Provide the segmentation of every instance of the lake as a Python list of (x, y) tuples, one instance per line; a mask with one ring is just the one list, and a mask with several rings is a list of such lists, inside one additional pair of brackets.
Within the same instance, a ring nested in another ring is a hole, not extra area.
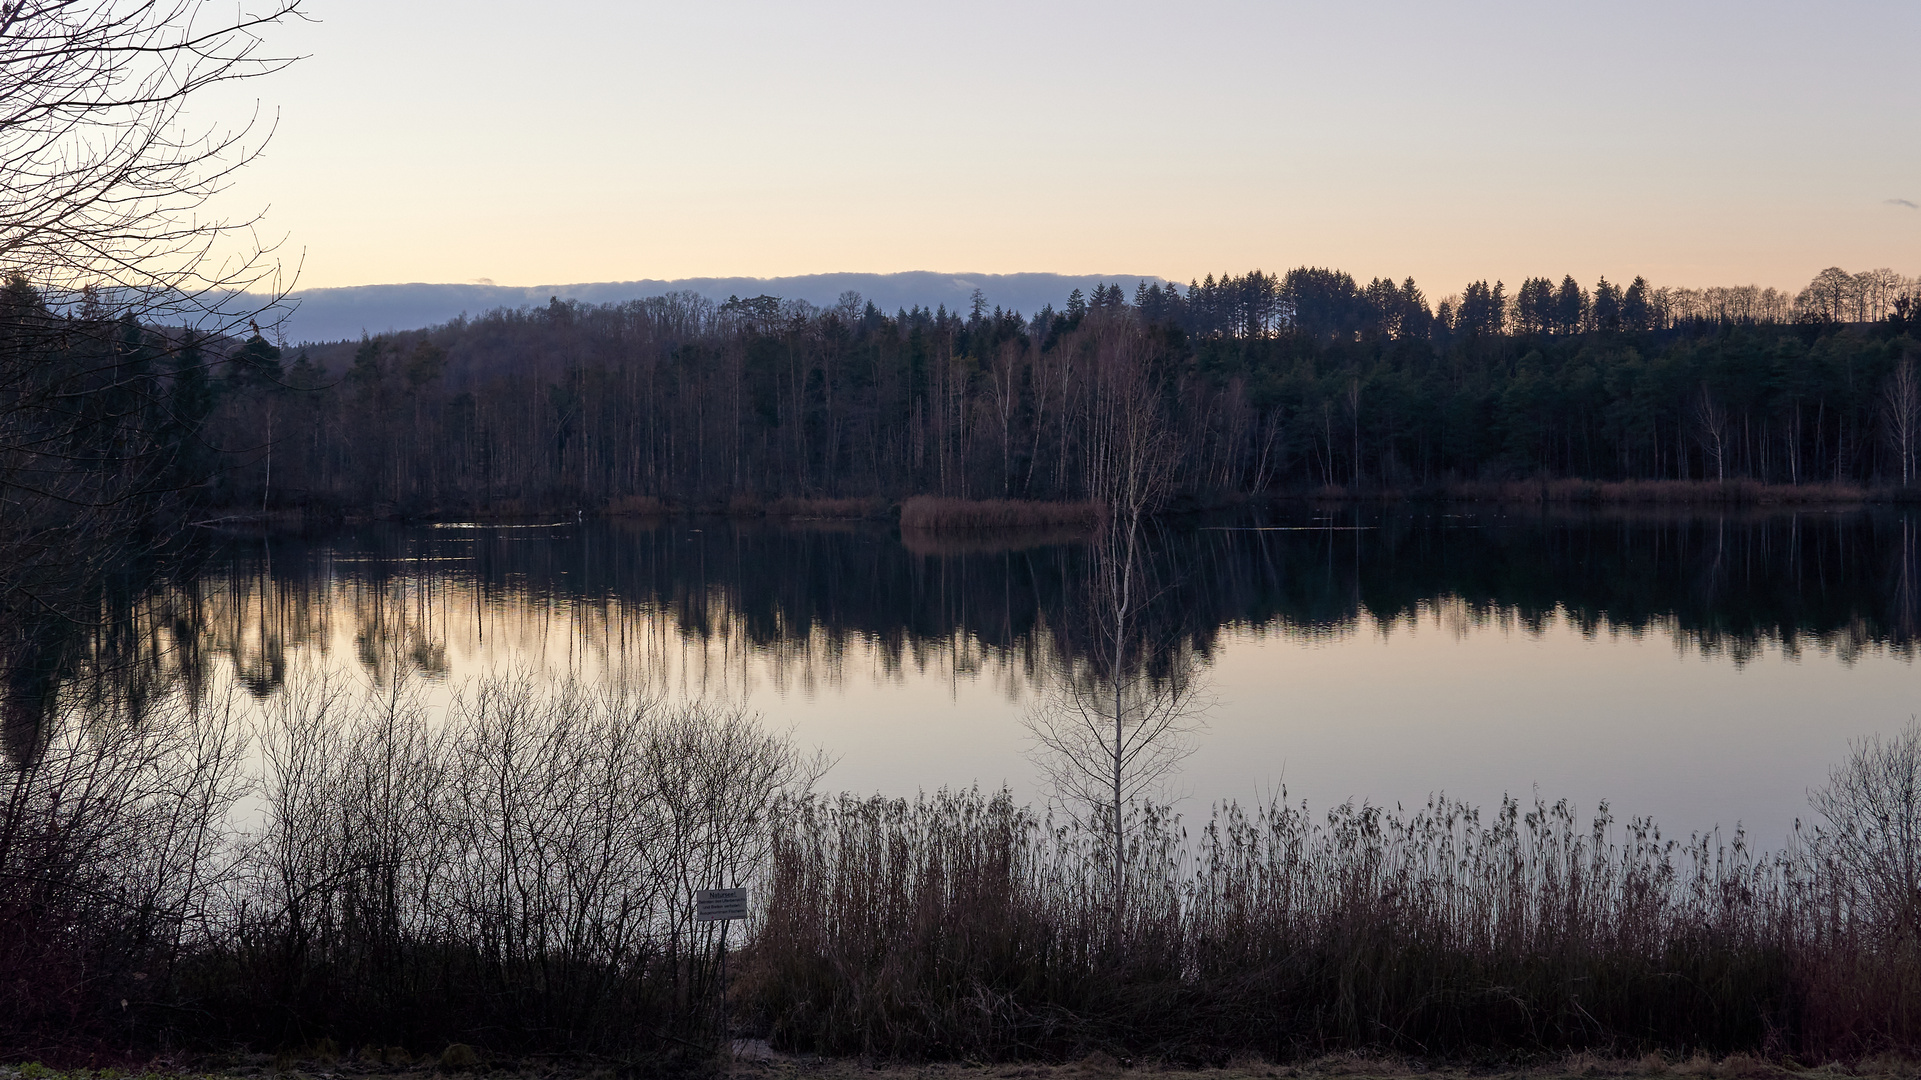
[[(1408, 505), (1267, 508), (1149, 528), (1140, 591), (1150, 599), (1129, 639), (1152, 678), (1198, 691), (1184, 758), (1162, 787), (1191, 816), (1215, 800), (1287, 797), (1321, 808), (1347, 799), (1411, 803), (1441, 792), (1480, 802), (1534, 794), (1656, 818), (1670, 835), (1741, 822), (1764, 847), (1778, 845), (1851, 738), (1898, 730), (1921, 708), (1914, 659), (1921, 609), (1921, 517), (1888, 510), (1676, 513)], [(885, 524), (740, 522), (716, 518), (513, 527), (373, 527), (319, 538), (211, 541), (165, 563), (118, 605), (105, 648), (148, 649), (173, 678), (236, 677), (259, 697), (317, 667), (382, 681), (404, 674), (438, 700), (487, 672), (511, 670), (742, 704), (834, 759), (826, 787), (898, 796), (953, 785), (1011, 786), (1023, 799), (1046, 799), (1042, 752), (1025, 720), (1100, 642), (1086, 600), (1095, 565), (1081, 536), (907, 537)]]

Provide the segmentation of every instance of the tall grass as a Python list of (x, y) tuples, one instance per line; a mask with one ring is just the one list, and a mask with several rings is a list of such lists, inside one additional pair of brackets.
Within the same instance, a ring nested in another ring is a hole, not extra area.
[(1094, 529), (1106, 521), (1106, 508), (1098, 502), (1052, 502), (1017, 500), (971, 500), (930, 496), (914, 496), (901, 503), (900, 525), (903, 530), (940, 531), (1067, 527)]
[(1870, 931), (1845, 879), (1798, 857), (1758, 857), (1741, 837), (1665, 841), (1648, 821), (1580, 823), (1567, 803), (1504, 804), (1490, 816), (1444, 798), (1410, 814), (1347, 804), (1318, 819), (1299, 806), (1221, 807), (1193, 837), (1167, 813), (1137, 807), (1125, 857), (1130, 891), (1117, 915), (1101, 836), (1050, 822), (1000, 796), (968, 792), (905, 801), (811, 798), (785, 803), (776, 816), (767, 919), (754, 947), (751, 988), (756, 1014), (780, 1044), (841, 1054), (1007, 1058), (1108, 1049), (1204, 1060), (1242, 1051), (1289, 1056), (1368, 1046), (1432, 1056), (1584, 1049), (1834, 1054), (1914, 1044), (1921, 1032), (1913, 936)]

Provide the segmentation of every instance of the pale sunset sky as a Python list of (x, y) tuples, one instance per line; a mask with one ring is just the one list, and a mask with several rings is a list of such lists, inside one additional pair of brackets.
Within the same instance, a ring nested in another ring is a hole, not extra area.
[(274, 141), (215, 207), (231, 216), (268, 208), (261, 235), (279, 239), (302, 288), (411, 281), (534, 284), (701, 276), (909, 270), (1155, 274), (1173, 278), (1310, 264), (1418, 280), (1432, 298), (1479, 278), (1646, 276), (1660, 285), (1801, 285), (1825, 265), (1921, 272), (1921, 3), (1870, 0), (1811, 3), (1079, 3), (719, 2), (311, 0), (312, 21), (274, 31), (269, 45), (306, 56), (292, 70), (201, 102), (199, 119), (279, 113)]

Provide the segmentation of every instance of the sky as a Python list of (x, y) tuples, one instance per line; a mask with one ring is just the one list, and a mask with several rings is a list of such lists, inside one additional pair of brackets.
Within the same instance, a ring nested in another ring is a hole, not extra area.
[(1330, 264), (1362, 277), (1413, 275), (1435, 297), (1473, 280), (1562, 274), (1691, 286), (1754, 283), (1798, 288), (1825, 266), (1921, 273), (1921, 127), (1911, 58), (1921, 41), (1921, 5), (1893, 0), (1778, 3), (1088, 2), (743, 2), (307, 0), (311, 21), (274, 31), (270, 45), (305, 57), (290, 70), (201, 99), (193, 118), (210, 124), (261, 110), (278, 121), (271, 143), (211, 209), (235, 217), (266, 210), (261, 228), (303, 288), (401, 282), (549, 283), (902, 270), (1156, 274), (1182, 281), (1207, 274)]

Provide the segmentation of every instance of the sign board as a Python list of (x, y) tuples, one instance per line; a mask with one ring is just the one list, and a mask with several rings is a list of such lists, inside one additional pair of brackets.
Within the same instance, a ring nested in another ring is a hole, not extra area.
[(697, 890), (695, 894), (696, 922), (724, 921), (748, 918), (748, 889), (742, 888)]

